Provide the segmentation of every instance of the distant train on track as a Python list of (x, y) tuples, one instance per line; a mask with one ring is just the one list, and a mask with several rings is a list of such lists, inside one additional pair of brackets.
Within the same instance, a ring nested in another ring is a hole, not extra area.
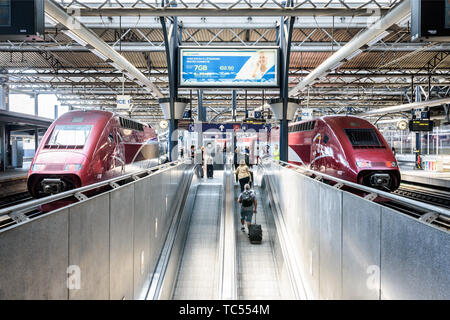
[(66, 191), (116, 177), (125, 173), (155, 166), (160, 162), (160, 151), (161, 145), (154, 129), (146, 124), (125, 118), (108, 111), (73, 111), (64, 114), (53, 123), (46, 132), (30, 166), (27, 183), (28, 191), (33, 197), (38, 198)]
[[(288, 158), (290, 163), (307, 166), (311, 169), (345, 180), (372, 187), (387, 191), (395, 191), (399, 186), (401, 181), (399, 168), (392, 150), (380, 132), (369, 122), (361, 118), (353, 116), (326, 116), (315, 120), (291, 123), (288, 128)], [(271, 139), (272, 150), (279, 139), (279, 127), (271, 130)]]

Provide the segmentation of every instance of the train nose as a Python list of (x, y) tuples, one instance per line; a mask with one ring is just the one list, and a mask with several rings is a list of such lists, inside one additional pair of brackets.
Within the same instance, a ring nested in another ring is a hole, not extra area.
[(376, 188), (385, 187), (389, 187), (390, 185), (390, 179), (391, 179), (389, 174), (384, 174), (376, 173), (378, 174), (373, 174), (370, 179), (371, 186)]

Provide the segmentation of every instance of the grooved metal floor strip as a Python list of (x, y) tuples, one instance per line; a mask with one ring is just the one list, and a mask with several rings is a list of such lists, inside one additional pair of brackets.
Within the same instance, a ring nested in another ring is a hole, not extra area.
[(198, 188), (182, 259), (173, 295), (173, 300), (178, 300), (217, 299), (218, 271), (219, 271), (218, 260), (219, 237), (220, 227), (220, 216), (222, 193), (223, 171), (214, 171), (214, 179), (206, 179), (206, 174)]
[[(259, 188), (255, 188), (258, 203), (257, 224), (261, 224), (263, 232), (263, 239), (261, 244), (251, 244), (248, 238), (248, 233), (247, 226), (245, 232), (241, 231), (240, 214), (240, 206), (236, 201), (235, 213), (237, 216), (236, 222), (237, 236), (236, 240), (238, 261), (237, 263), (238, 277), (238, 300), (272, 300), (281, 299), (278, 272), (271, 244), (270, 235), (266, 221)], [(239, 191), (239, 186), (235, 186)]]

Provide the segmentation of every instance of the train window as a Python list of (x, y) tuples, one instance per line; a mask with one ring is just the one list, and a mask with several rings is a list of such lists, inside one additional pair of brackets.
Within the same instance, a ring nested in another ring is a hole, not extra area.
[(367, 129), (344, 129), (344, 130), (352, 145), (352, 146), (357, 147), (381, 147), (382, 145), (374, 129), (369, 128)]
[(120, 122), (120, 126), (124, 128), (137, 130), (140, 131), (144, 131), (143, 126), (142, 124), (128, 119), (122, 118), (121, 117), (119, 118)]
[(56, 146), (60, 147), (65, 146), (84, 146), (88, 138), (93, 126), (91, 125), (56, 125), (48, 141), (47, 146)]
[(327, 144), (329, 140), (329, 137), (326, 135), (325, 134), (323, 141), (324, 144)]

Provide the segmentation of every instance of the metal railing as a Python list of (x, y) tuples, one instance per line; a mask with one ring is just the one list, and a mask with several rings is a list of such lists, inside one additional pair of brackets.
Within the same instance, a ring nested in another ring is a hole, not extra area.
[(129, 173), (107, 180), (64, 192), (38, 199), (33, 200), (9, 207), (0, 210), (0, 218), (7, 215), (17, 222), (21, 222), (24, 220), (17, 217), (29, 211), (37, 209), (39, 206), (70, 197), (75, 197), (79, 202), (89, 198), (83, 195), (83, 193), (88, 191), (107, 186), (114, 188), (120, 186), (116, 183), (132, 178), (134, 180), (139, 180), (141, 175), (146, 175), (141, 178), (157, 173), (165, 171), (180, 165), (185, 162), (180, 161), (176, 161), (156, 166), (143, 170)]
[(424, 203), (414, 200), (406, 198), (387, 192), (351, 182), (341, 179), (313, 170), (302, 167), (297, 165), (282, 161), (268, 160), (263, 161), (272, 161), (279, 164), (284, 167), (291, 166), (289, 167), (295, 168), (297, 172), (303, 173), (307, 172), (313, 174), (318, 177), (336, 182), (336, 185), (340, 184), (339, 186), (345, 185), (361, 191), (367, 192), (371, 194), (400, 202), (412, 206), (420, 208), (427, 211), (438, 213), (450, 219), (450, 211), (444, 208)]
[[(269, 161), (263, 164), (263, 180), (268, 187), (270, 206), (279, 208), (286, 227), (283, 233), (289, 237), (289, 242), (294, 248), (289, 255), (294, 257), (294, 271), (298, 271), (308, 299), (448, 299), (450, 291), (449, 260), (445, 253), (450, 244), (449, 230), (423, 220), (426, 213), (418, 219), (413, 214), (403, 213), (389, 205), (372, 201), (371, 196), (380, 196), (384, 200), (395, 199), (411, 205), (411, 212), (416, 208), (428, 208), (448, 214), (448, 210), (404, 199), (382, 191), (359, 185), (284, 162)], [(311, 178), (312, 174), (318, 175), (317, 179)]]
[(236, 252), (235, 219), (234, 204), (235, 200), (233, 196), (234, 181), (233, 179), (234, 175), (230, 164), (224, 164), (223, 177), (222, 200), (222, 204), (220, 220), (219, 267), (218, 296), (220, 300), (237, 300), (237, 275), (236, 267), (237, 261)]

